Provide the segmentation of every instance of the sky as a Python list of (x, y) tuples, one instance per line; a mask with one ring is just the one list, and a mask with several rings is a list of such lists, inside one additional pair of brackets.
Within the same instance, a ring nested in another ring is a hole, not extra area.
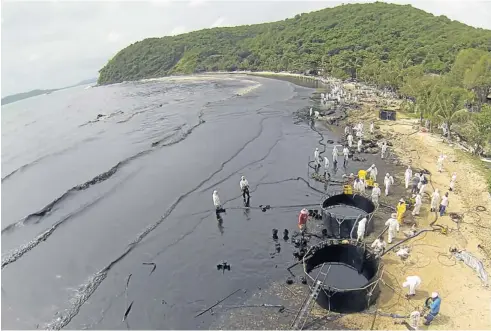
[[(328, 1), (324, 0), (312, 1), (221, 1), (203, 0), (181, 1), (160, 0), (150, 1), (72, 1), (64, 0), (38, 1), (2, 0), (1, 13), (1, 97), (12, 94), (39, 88), (43, 89), (67, 86), (98, 76), (98, 70), (121, 49), (136, 41), (151, 37), (159, 37), (178, 34), (210, 27), (252, 24), (286, 19), (300, 13), (336, 6), (342, 3), (367, 2), (372, 1)], [(491, 0), (476, 1), (472, 0), (393, 0), (388, 2), (411, 5), (437, 15), (445, 15), (452, 19), (474, 26), (491, 29)]]

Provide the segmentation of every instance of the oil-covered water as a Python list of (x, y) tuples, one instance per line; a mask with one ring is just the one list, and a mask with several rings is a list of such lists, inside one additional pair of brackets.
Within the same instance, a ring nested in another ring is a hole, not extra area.
[[(311, 272), (311, 276), (316, 279), (323, 281), (325, 287), (333, 287), (339, 289), (354, 289), (362, 287), (368, 283), (368, 279), (364, 275), (359, 273), (355, 268), (349, 265), (342, 263), (325, 263), (323, 267), (321, 266), (317, 267), (314, 271)], [(326, 273), (328, 275), (320, 274), (322, 267), (322, 273)]]

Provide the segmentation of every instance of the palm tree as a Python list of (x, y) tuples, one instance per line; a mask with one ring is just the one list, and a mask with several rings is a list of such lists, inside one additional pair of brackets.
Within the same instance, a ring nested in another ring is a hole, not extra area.
[(468, 110), (465, 107), (466, 102), (472, 98), (470, 93), (466, 90), (461, 88), (446, 88), (436, 95), (436, 106), (434, 116), (447, 126), (449, 140), (451, 140), (451, 128), (453, 124), (460, 122), (466, 118), (469, 114)]

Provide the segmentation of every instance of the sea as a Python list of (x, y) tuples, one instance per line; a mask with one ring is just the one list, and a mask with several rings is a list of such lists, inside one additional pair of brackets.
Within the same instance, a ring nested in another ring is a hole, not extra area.
[[(271, 229), (295, 231), (298, 214), (302, 206), (318, 206), (323, 200), (323, 185), (309, 179), (307, 164), (320, 140), (336, 139), (333, 132), (323, 127), (321, 138), (308, 122), (298, 118), (299, 113), (308, 113), (315, 86), (310, 83), (241, 75), (211, 75), (167, 78), (92, 87), (84, 86), (67, 89), (2, 106), (2, 184), (1, 236), (2, 258), (2, 328), (7, 329), (207, 329), (220, 314), (219, 310), (194, 317), (239, 288), (243, 291), (227, 300), (231, 304), (243, 303), (260, 288), (285, 277), (285, 268), (294, 261), (292, 244), (286, 241), (274, 242)], [(251, 198), (247, 208), (238, 186), (242, 175), (249, 181)], [(214, 210), (212, 194), (216, 189), (226, 211), (218, 220)], [(231, 270), (220, 270), (216, 267), (226, 261)], [(333, 178), (341, 178), (341, 173), (333, 173)]]

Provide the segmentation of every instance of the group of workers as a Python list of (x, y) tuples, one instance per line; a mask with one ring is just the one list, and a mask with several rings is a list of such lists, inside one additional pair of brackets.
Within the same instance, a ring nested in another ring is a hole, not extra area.
[[(245, 176), (242, 176), (239, 185), (244, 202), (248, 202), (250, 198), (249, 185), (249, 184)], [(213, 190), (213, 202), (216, 212), (217, 217), (218, 217), (220, 213), (225, 212), (225, 209), (223, 209), (217, 190)]]
[[(436, 291), (431, 294), (431, 300), (427, 300), (430, 301), (426, 303), (429, 310), (428, 314), (425, 316), (425, 320), (424, 325), (428, 326), (434, 319), (438, 315), (440, 310), (441, 299)], [(419, 276), (408, 276), (405, 281), (402, 285), (404, 288), (409, 287), (409, 293), (405, 296), (408, 298), (412, 297), (416, 295), (416, 289), (421, 285), (422, 281)]]

